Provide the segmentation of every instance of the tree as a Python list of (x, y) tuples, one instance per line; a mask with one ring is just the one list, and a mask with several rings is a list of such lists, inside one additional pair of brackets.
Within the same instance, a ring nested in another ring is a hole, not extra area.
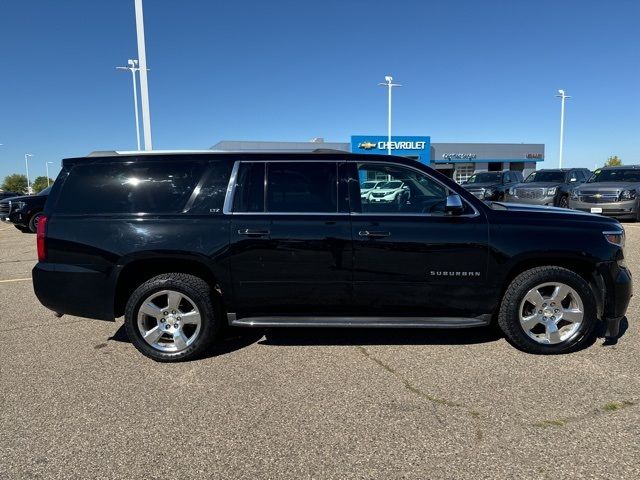
[(6, 176), (2, 185), (2, 189), (7, 192), (26, 193), (27, 189), (27, 180), (26, 175), (20, 174), (13, 174)]
[(615, 156), (610, 156), (605, 163), (605, 166), (618, 166), (622, 165), (622, 161), (621, 160), (617, 155), (613, 155)]
[[(48, 186), (47, 183), (47, 177), (45, 176), (39, 176), (33, 181), (32, 185), (33, 193), (38, 193), (42, 190)], [(49, 178), (49, 182), (53, 184), (54, 180)]]

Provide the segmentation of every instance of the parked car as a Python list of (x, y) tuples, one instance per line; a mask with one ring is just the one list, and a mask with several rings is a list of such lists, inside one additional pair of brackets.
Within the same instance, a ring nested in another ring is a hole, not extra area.
[(14, 224), (16, 228), (25, 233), (36, 233), (38, 223), (43, 214), (42, 212), (51, 187), (47, 187), (36, 195), (21, 196), (8, 199), (8, 220)]
[(13, 192), (0, 192), (0, 221), (8, 220), (10, 203), (10, 199), (14, 197), (20, 196), (21, 194)]
[[(496, 321), (511, 343), (528, 353), (549, 354), (567, 352), (584, 346), (596, 335), (616, 336), (631, 297), (632, 281), (624, 259), (624, 228), (614, 219), (572, 211), (480, 201), (452, 180), (419, 162), (403, 157), (339, 153), (141, 153), (131, 154), (104, 154), (64, 160), (38, 225), (37, 246), (39, 260), (32, 273), (35, 292), (41, 303), (56, 313), (108, 320), (124, 315), (125, 328), (135, 348), (157, 361), (187, 360), (202, 354), (212, 342), (219, 341), (222, 324), (246, 327), (420, 327), (443, 328), (480, 327)], [(405, 186), (410, 195), (400, 202), (361, 202), (360, 183), (352, 179), (385, 176)]]
[(377, 186), (387, 182), (389, 180), (385, 180), (383, 181), (366, 181), (362, 183), (361, 183), (360, 187), (361, 197), (362, 201), (368, 201), (368, 197), (370, 192)]
[(399, 204), (408, 200), (410, 196), (409, 187), (404, 182), (394, 180), (381, 183), (368, 192), (367, 202), (375, 202), (390, 203), (394, 202)]
[(514, 185), (523, 181), (522, 173), (517, 171), (501, 171), (497, 172), (476, 172), (465, 182), (461, 185), (468, 191), (481, 200), (503, 200), (508, 189)]
[(627, 219), (640, 220), (640, 165), (629, 166), (606, 167), (595, 171), (587, 183), (574, 190), (570, 200), (570, 208), (578, 210), (605, 215), (620, 219)]
[(538, 205), (553, 206), (565, 208), (569, 208), (569, 198), (573, 190), (579, 185), (587, 181), (592, 174), (588, 169), (580, 168), (570, 168), (568, 169), (543, 169), (530, 173), (524, 182), (516, 185), (510, 188), (506, 197), (505, 201), (516, 203), (522, 203)]

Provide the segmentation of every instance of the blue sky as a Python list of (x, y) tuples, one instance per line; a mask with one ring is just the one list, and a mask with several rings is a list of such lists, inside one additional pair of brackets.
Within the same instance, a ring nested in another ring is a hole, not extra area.
[[(490, 1), (271, 0), (267, 1), (144, 0), (150, 97), (154, 147), (158, 149), (207, 148), (220, 140), (308, 140), (319, 135), (329, 141), (347, 141), (352, 134), (384, 134), (386, 130), (386, 91), (377, 85), (387, 73), (404, 85), (394, 95), (394, 133), (401, 135), (430, 135), (433, 142), (518, 142), (546, 144), (546, 168), (557, 165), (559, 101), (554, 95), (560, 87), (573, 97), (567, 101), (565, 164), (593, 167), (615, 153), (626, 163), (640, 163), (640, 2), (630, 0), (592, 1)], [(32, 178), (45, 172), (44, 162), (85, 154), (93, 150), (136, 148), (129, 72), (117, 72), (114, 67), (137, 57), (133, 0), (2, 0), (0, 11), (0, 144), (0, 177), (24, 170), (24, 152), (33, 153), (30, 165)]]

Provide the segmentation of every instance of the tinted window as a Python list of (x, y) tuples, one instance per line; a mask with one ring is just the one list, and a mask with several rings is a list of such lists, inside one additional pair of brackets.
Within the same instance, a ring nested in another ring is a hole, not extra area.
[(196, 189), (194, 202), (189, 208), (189, 213), (200, 213), (204, 214), (213, 213), (222, 213), (223, 206), (230, 175), (232, 164), (228, 162), (215, 162), (205, 175), (204, 181)]
[(73, 167), (63, 186), (56, 208), (60, 213), (83, 214), (114, 213), (176, 213), (181, 212), (205, 169), (203, 164), (183, 160), (179, 162), (141, 162), (77, 165)]
[[(371, 178), (384, 178), (388, 181), (381, 186), (361, 194), (361, 213), (443, 213), (447, 192), (446, 188), (427, 175), (410, 169), (393, 165), (375, 164), (365, 164), (358, 164), (359, 177), (361, 181)], [(393, 187), (388, 187), (384, 185), (393, 185)]]
[(467, 183), (482, 183), (499, 182), (502, 175), (498, 172), (480, 172), (482, 173), (477, 173), (473, 175), (468, 179)]
[(332, 213), (337, 212), (337, 164), (333, 162), (274, 162), (268, 164), (267, 183), (267, 212), (287, 212)]
[(565, 173), (561, 171), (537, 171), (530, 174), (525, 181), (527, 183), (538, 182), (565, 183)]
[(234, 196), (233, 212), (264, 212), (264, 185), (265, 163), (242, 163), (239, 168)]
[(640, 182), (640, 169), (607, 169), (603, 170), (596, 170), (593, 175), (589, 180), (590, 183), (597, 182)]

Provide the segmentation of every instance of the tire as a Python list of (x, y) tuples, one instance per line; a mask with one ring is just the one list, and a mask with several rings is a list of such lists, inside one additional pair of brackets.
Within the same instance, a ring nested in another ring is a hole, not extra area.
[(32, 233), (31, 230), (27, 227), (20, 226), (18, 225), (14, 225), (14, 227), (23, 233)]
[(37, 231), (37, 225), (40, 218), (41, 218), (43, 214), (42, 212), (38, 212), (32, 216), (29, 222), (28, 226), (28, 230), (32, 233), (36, 233)]
[[(584, 347), (593, 337), (598, 323), (596, 304), (593, 293), (587, 282), (575, 272), (564, 268), (553, 266), (543, 266), (530, 269), (518, 275), (509, 285), (502, 300), (497, 323), (509, 341), (520, 350), (535, 354), (554, 354), (567, 353)], [(580, 316), (582, 310), (581, 321), (576, 321)], [(564, 286), (556, 291), (559, 285)], [(556, 299), (552, 296), (557, 292)]]
[(558, 206), (558, 207), (563, 208), (569, 208), (568, 198), (567, 196), (563, 196), (559, 199)]
[[(136, 289), (128, 300), (125, 311), (125, 327), (128, 335), (134, 346), (144, 355), (158, 362), (175, 362), (195, 359), (204, 353), (218, 336), (218, 332), (220, 328), (221, 302), (204, 280), (192, 275), (181, 273), (168, 273), (151, 278)], [(197, 325), (193, 323), (195, 318), (199, 319)], [(144, 303), (146, 310), (141, 312)], [(147, 334), (147, 341), (142, 335)]]

